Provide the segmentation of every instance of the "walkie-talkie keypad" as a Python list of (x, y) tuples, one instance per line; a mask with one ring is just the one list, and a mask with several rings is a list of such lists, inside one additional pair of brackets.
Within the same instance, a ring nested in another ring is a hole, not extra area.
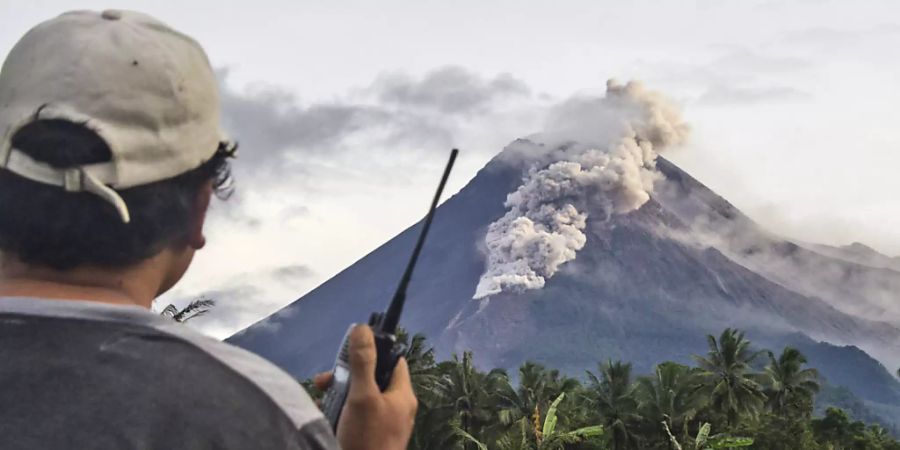
[(340, 361), (349, 362), (349, 338), (345, 338), (343, 344), (339, 352), (338, 358)]

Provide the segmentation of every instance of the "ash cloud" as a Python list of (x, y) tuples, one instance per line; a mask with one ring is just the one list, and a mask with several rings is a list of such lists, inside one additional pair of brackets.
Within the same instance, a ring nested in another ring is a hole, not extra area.
[(530, 138), (561, 150), (551, 152), (551, 162), (538, 162), (529, 171), (518, 189), (507, 196), (507, 213), (489, 226), (485, 239), (487, 251), (487, 266), (476, 288), (474, 299), (486, 298), (504, 291), (517, 291), (541, 288), (559, 269), (561, 265), (576, 258), (577, 253), (586, 243), (585, 227), (589, 216), (603, 221), (613, 214), (625, 214), (635, 210), (648, 201), (655, 181), (661, 177), (655, 166), (657, 153), (683, 142), (687, 137), (689, 128), (675, 107), (659, 94), (646, 89), (637, 81), (622, 85), (612, 80), (607, 83), (606, 96), (601, 98), (576, 98), (562, 105), (552, 116), (544, 133)]

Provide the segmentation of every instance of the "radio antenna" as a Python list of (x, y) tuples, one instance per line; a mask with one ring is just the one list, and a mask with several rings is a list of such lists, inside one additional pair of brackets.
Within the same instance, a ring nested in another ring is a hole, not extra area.
[(393, 334), (395, 332), (405, 301), (407, 288), (410, 281), (415, 266), (428, 232), (440, 198), (458, 153), (458, 149), (453, 149), (428, 213), (425, 219), (417, 242), (405, 271), (400, 281), (396, 292), (381, 322), (381, 330), (385, 332)]

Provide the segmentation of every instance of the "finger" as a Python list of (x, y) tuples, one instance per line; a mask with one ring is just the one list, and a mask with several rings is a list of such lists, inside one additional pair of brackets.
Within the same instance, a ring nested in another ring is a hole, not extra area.
[(385, 391), (385, 396), (400, 402), (400, 404), (405, 405), (411, 417), (414, 417), (417, 409), (418, 402), (412, 385), (407, 362), (405, 358), (400, 358), (392, 374), (391, 383)]
[(331, 384), (333, 379), (333, 372), (324, 372), (318, 374), (314, 376), (313, 380), (313, 384), (318, 390), (323, 391), (327, 390)]
[(390, 383), (385, 392), (386, 394), (397, 393), (407, 394), (413, 391), (408, 365), (406, 358), (400, 357), (393, 371)]
[(350, 396), (357, 394), (370, 395), (373, 391), (378, 393), (378, 387), (375, 380), (375, 371), (377, 359), (377, 353), (374, 340), (374, 336), (370, 328), (365, 325), (357, 325), (352, 331), (349, 340), (350, 377), (351, 379)]

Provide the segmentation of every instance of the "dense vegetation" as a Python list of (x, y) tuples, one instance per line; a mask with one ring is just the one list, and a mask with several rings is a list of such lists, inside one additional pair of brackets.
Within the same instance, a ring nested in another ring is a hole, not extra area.
[(691, 449), (744, 448), (783, 450), (832, 449), (900, 450), (900, 444), (882, 426), (855, 421), (843, 409), (829, 408), (818, 418), (813, 415), (816, 396), (823, 385), (815, 369), (806, 367), (806, 357), (790, 346), (778, 353), (755, 351), (742, 332), (728, 328), (717, 337), (708, 335), (708, 354), (695, 356), (693, 367), (672, 362), (659, 363), (650, 376), (635, 376), (629, 363), (618, 361), (602, 361), (595, 371), (588, 371), (584, 382), (538, 364), (525, 362), (512, 377), (504, 370), (479, 371), (473, 364), (471, 352), (439, 363), (421, 335), (399, 337), (408, 361), (420, 405), (410, 449), (506, 450), (595, 449)]

